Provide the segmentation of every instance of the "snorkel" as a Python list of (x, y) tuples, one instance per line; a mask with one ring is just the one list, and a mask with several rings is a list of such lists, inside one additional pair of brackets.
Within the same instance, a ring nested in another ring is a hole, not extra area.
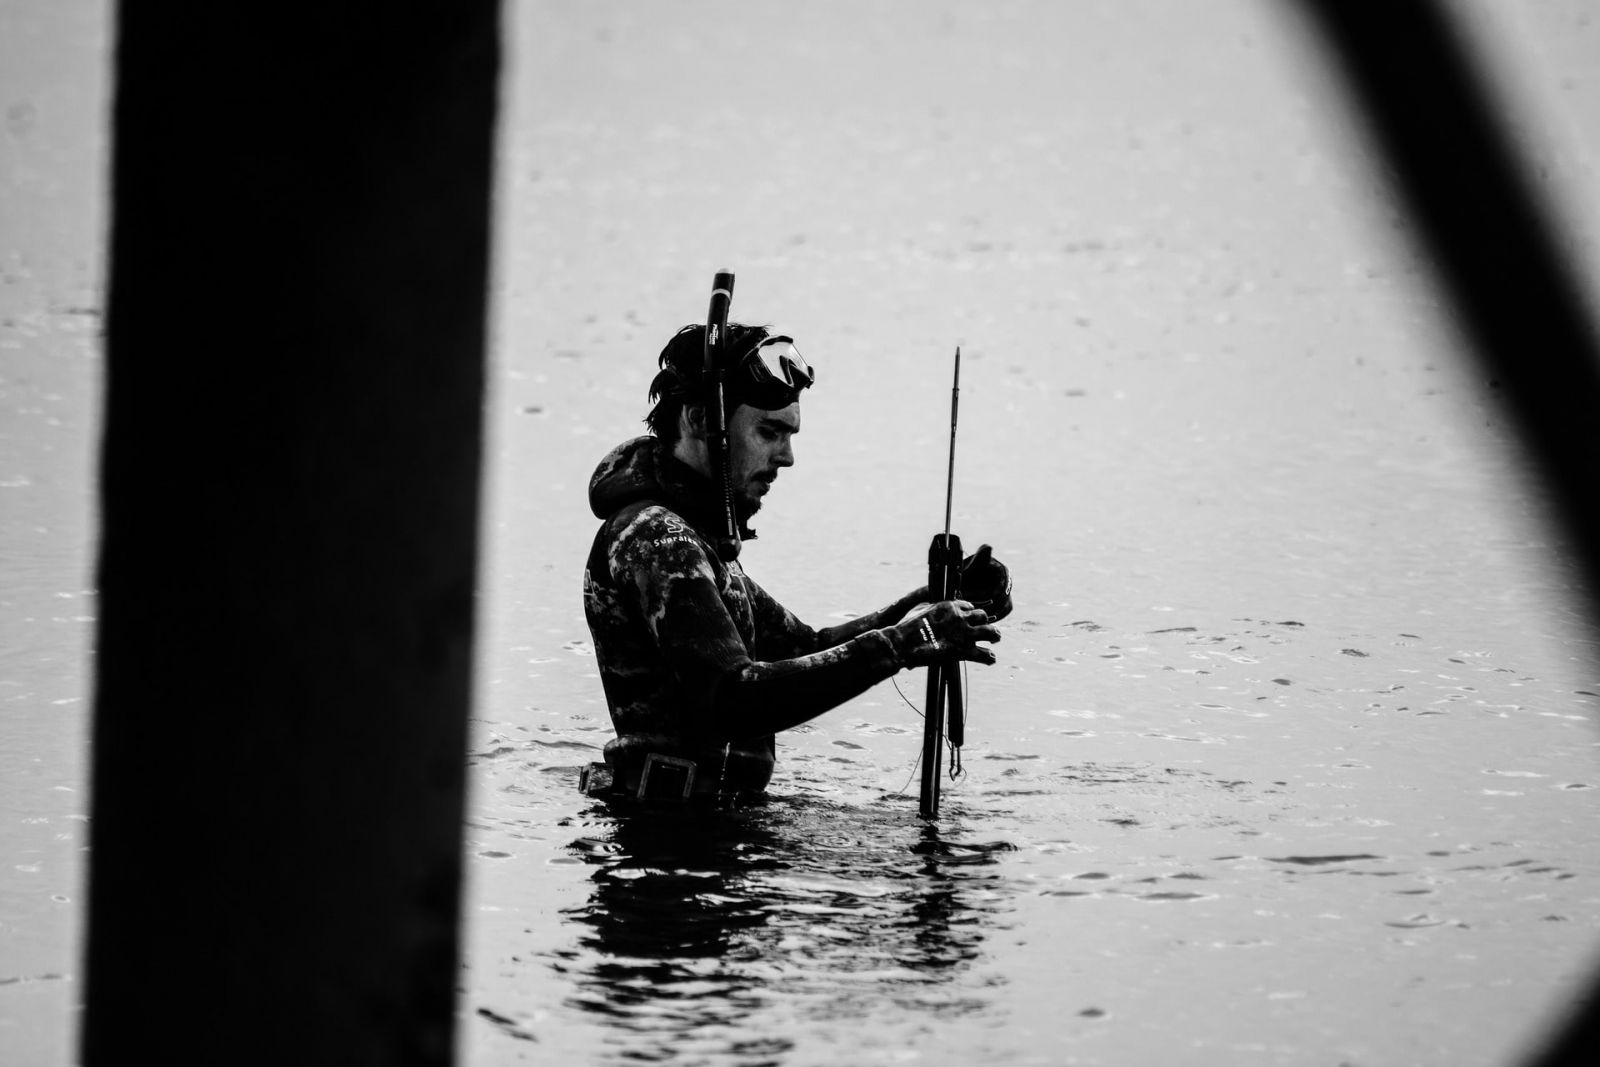
[(731, 461), (725, 402), (725, 381), (727, 366), (727, 323), (734, 283), (733, 272), (721, 271), (714, 275), (706, 328), (704, 354), (705, 380), (709, 387), (706, 403), (707, 441), (714, 491), (722, 509), (713, 543), (718, 557), (726, 563), (738, 559), (741, 543), (731, 484)]

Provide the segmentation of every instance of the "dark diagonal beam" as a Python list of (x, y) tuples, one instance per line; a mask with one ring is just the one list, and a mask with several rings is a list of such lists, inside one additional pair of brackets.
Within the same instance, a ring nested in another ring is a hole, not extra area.
[[(1460, 38), (1436, 3), (1419, 0), (1375, 4), (1358, 0), (1301, 0), (1301, 6), (1329, 46), (1392, 172), (1483, 374), (1501, 383), (1509, 411), (1543, 481), (1557, 527), (1583, 568), (1593, 623), (1600, 620), (1600, 477), (1600, 355), (1577, 275), (1562, 259), (1551, 213), (1519, 161), (1499, 113)], [(1537, 1059), (1540, 1066), (1598, 1062), (1595, 1015), (1580, 1011)]]

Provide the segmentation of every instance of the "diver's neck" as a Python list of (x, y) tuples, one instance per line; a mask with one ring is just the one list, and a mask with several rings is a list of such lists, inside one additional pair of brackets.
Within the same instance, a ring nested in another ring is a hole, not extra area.
[(702, 439), (696, 439), (684, 434), (676, 440), (671, 454), (673, 458), (701, 477), (707, 479), (711, 478), (711, 466), (709, 460), (709, 452), (706, 442)]

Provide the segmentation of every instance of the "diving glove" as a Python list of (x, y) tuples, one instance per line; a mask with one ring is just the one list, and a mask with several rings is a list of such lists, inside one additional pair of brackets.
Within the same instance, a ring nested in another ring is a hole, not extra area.
[(1007, 568), (992, 556), (991, 545), (983, 544), (976, 553), (963, 560), (960, 589), (962, 598), (986, 612), (990, 622), (997, 622), (1011, 613), (1013, 607), (1011, 598), (1012, 582)]
[(1000, 636), (985, 612), (964, 599), (921, 605), (913, 609), (897, 624), (887, 630), (904, 667), (918, 667), (953, 656), (984, 664), (994, 664), (994, 652), (976, 642), (999, 642)]

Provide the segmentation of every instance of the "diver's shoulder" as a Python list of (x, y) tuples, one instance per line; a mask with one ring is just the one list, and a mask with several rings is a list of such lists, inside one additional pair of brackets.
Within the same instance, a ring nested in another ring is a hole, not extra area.
[(640, 500), (621, 508), (608, 520), (607, 527), (611, 538), (620, 543), (663, 548), (683, 546), (707, 552), (710, 546), (690, 522), (668, 505), (658, 501)]

